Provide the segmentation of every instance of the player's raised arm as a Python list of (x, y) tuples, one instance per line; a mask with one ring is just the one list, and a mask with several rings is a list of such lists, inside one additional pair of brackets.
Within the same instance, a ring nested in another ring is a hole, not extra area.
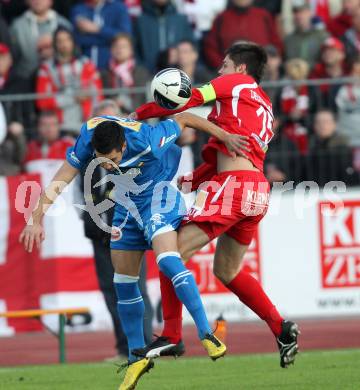
[(143, 120), (151, 118), (161, 117), (173, 115), (184, 111), (190, 108), (200, 106), (209, 102), (216, 100), (216, 94), (211, 82), (198, 88), (192, 88), (192, 93), (191, 97), (187, 103), (182, 107), (178, 109), (166, 109), (161, 107), (154, 102), (147, 103), (137, 108), (135, 112), (130, 115), (131, 118), (137, 120)]
[(31, 252), (33, 248), (34, 242), (35, 242), (38, 248), (45, 237), (44, 229), (41, 224), (42, 217), (48, 209), (55, 201), (58, 196), (63, 190), (75, 177), (78, 174), (79, 170), (71, 165), (66, 160), (59, 169), (46, 189), (42, 193), (36, 208), (34, 210), (26, 226), (20, 235), (19, 241), (22, 242), (26, 251)]
[(174, 119), (178, 124), (182, 131), (185, 127), (190, 127), (200, 131), (203, 131), (211, 136), (215, 137), (225, 144), (230, 153), (232, 157), (240, 156), (244, 156), (243, 151), (248, 151), (248, 137), (235, 134), (228, 133), (218, 126), (211, 122), (199, 116), (189, 113), (182, 113), (175, 115)]

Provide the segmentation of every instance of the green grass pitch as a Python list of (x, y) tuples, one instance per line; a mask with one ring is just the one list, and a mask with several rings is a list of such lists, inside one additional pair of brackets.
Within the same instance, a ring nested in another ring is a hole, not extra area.
[[(149, 374), (145, 374), (138, 383), (137, 389), (142, 390), (189, 390), (222, 389), (227, 390), (268, 389), (315, 390), (319, 389), (334, 390), (360, 389), (360, 350), (338, 350), (334, 351), (326, 351), (306, 352), (299, 354), (295, 365), (286, 370), (279, 367), (277, 354), (230, 356), (213, 363), (207, 358), (156, 359), (155, 367)], [(13, 390), (24, 389), (41, 390), (45, 389), (54, 390), (94, 390), (117, 389), (121, 381), (121, 374), (116, 374), (115, 366), (111, 364), (99, 363), (92, 364), (77, 364), (42, 366), (33, 366), (10, 368), (0, 368), (0, 389)]]

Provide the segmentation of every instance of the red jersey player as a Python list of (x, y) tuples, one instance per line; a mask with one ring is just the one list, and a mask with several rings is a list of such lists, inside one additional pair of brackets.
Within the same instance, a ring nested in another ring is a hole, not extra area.
[[(198, 189), (197, 197), (193, 206), (179, 230), (178, 243), (182, 258), (187, 259), (214, 238), (219, 236), (214, 261), (214, 272), (224, 285), (261, 318), (266, 321), (276, 338), (280, 353), (280, 365), (284, 368), (293, 363), (298, 349), (297, 343), (298, 327), (295, 323), (283, 319), (263, 290), (259, 282), (248, 273), (241, 270), (241, 263), (259, 223), (266, 213), (268, 207), (269, 185), (263, 173), (263, 164), (268, 144), (273, 136), (272, 129), (273, 116), (271, 101), (259, 85), (267, 59), (265, 51), (258, 45), (247, 42), (238, 42), (229, 48), (219, 72), (220, 76), (204, 86), (192, 89), (192, 96), (186, 106), (176, 111), (163, 109), (152, 102), (142, 106), (132, 115), (141, 120), (153, 117), (165, 116), (213, 101), (215, 105), (207, 118), (228, 132), (248, 136), (248, 148), (244, 149), (244, 155), (234, 158), (229, 155), (224, 145), (212, 137), (204, 147), (203, 152), (204, 163), (194, 171), (192, 181), (192, 190)], [(175, 295), (171, 281), (160, 274), (160, 278), (164, 320), (164, 329), (162, 335), (144, 349), (136, 351), (139, 355), (150, 357), (181, 354), (184, 348), (181, 339), (181, 305)]]

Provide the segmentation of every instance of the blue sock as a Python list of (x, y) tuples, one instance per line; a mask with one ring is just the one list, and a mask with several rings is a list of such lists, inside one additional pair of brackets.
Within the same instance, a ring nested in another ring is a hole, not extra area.
[(192, 274), (184, 265), (178, 252), (164, 252), (158, 256), (156, 260), (161, 271), (172, 281), (176, 294), (180, 300), (185, 306), (191, 315), (197, 327), (199, 338), (202, 340), (207, 333), (212, 333), (211, 329), (206, 316), (205, 312), (195, 280)]
[(144, 311), (145, 311), (144, 303), (138, 285), (138, 281), (139, 277), (135, 277), (131, 276), (114, 273), (114, 284), (117, 296), (118, 297), (117, 308), (122, 327), (128, 341), (129, 359), (130, 363), (139, 359), (130, 353), (132, 350), (138, 348), (143, 348), (145, 345), (143, 330)]

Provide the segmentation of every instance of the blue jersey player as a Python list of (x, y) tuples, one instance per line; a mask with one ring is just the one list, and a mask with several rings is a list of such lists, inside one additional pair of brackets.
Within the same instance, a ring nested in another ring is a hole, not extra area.
[(176, 231), (183, 217), (185, 211), (180, 192), (170, 184), (177, 170), (182, 150), (174, 143), (185, 127), (192, 127), (216, 137), (223, 141), (233, 155), (241, 154), (241, 150), (246, 144), (246, 137), (229, 134), (209, 121), (189, 113), (177, 114), (174, 120), (170, 119), (153, 126), (124, 118), (106, 116), (92, 118), (82, 126), (80, 134), (74, 146), (68, 150), (67, 158), (42, 196), (27, 225), (20, 236), (26, 250), (31, 251), (35, 242), (39, 246), (44, 237), (44, 231), (41, 225), (42, 217), (64, 187), (71, 182), (80, 170), (96, 157), (102, 166), (109, 171), (115, 186), (115, 197), (116, 203), (112, 229), (111, 253), (114, 270), (114, 283), (118, 299), (118, 312), (124, 332), (127, 336), (129, 351), (129, 360), (126, 374), (120, 389), (134, 388), (141, 375), (153, 366), (152, 360), (147, 358), (138, 358), (130, 352), (134, 349), (144, 347), (143, 326), (144, 305), (138, 286), (138, 277), (143, 254), (146, 249), (153, 248), (159, 268), (173, 283), (176, 293), (194, 319), (200, 340), (210, 356), (214, 360), (224, 355), (226, 351), (225, 345), (213, 335), (206, 316), (195, 281), (190, 271), (185, 268), (178, 252)]

